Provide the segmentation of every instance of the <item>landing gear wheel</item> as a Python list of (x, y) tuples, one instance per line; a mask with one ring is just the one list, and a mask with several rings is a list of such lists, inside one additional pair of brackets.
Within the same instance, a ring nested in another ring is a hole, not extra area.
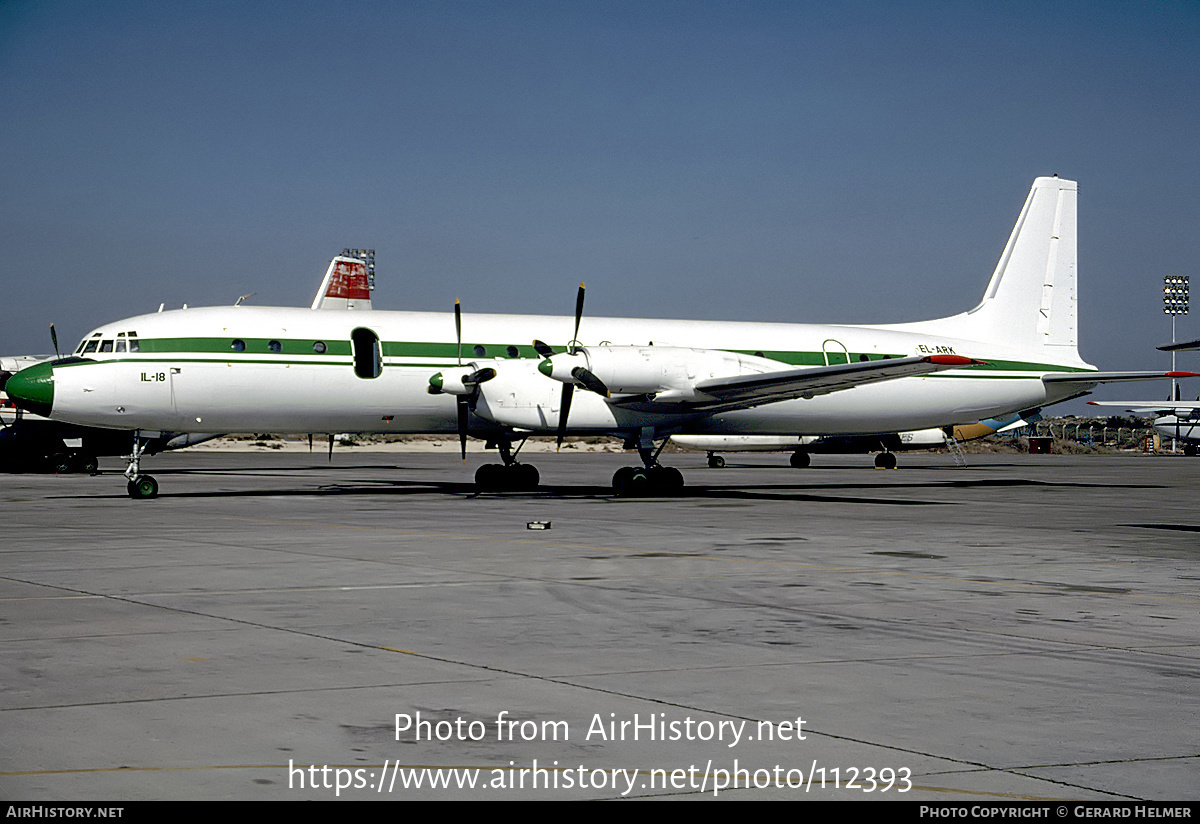
[(98, 461), (95, 456), (84, 454), (79, 454), (74, 457), (76, 467), (78, 472), (91, 475), (96, 474), (98, 469)]
[(652, 481), (661, 489), (666, 492), (673, 494), (680, 492), (684, 486), (684, 479), (681, 472), (676, 467), (660, 467), (655, 468), (659, 471), (651, 473)]
[(895, 469), (897, 465), (897, 460), (894, 454), (890, 453), (879, 453), (875, 459), (875, 467), (878, 469)]
[(716, 469), (723, 468), (726, 464), (725, 460), (722, 456), (710, 454), (708, 457), (708, 467)]
[(129, 496), (134, 499), (148, 499), (157, 497), (159, 489), (158, 481), (149, 475), (141, 475), (128, 482), (127, 489)]
[(790, 457), (789, 462), (792, 467), (800, 469), (809, 467), (811, 460), (809, 453), (802, 451), (795, 451)]
[(660, 494), (668, 495), (680, 493), (684, 486), (684, 479), (681, 472), (677, 468), (655, 465), (649, 468), (637, 467), (625, 467), (618, 470), (613, 476), (613, 488), (617, 495), (624, 497), (633, 497)]
[(1192, 445), (1186, 445), (1183, 451), (1185, 456), (1193, 457), (1196, 456), (1198, 451), (1196, 446)]
[(52, 471), (56, 474), (67, 474), (73, 471), (72, 462), (67, 454), (63, 453), (56, 453), (50, 457), (50, 463)]
[(540, 475), (535, 466), (515, 463), (509, 464), (485, 464), (477, 470), (475, 478), (476, 485), (479, 491), (528, 491), (536, 489), (540, 482)]

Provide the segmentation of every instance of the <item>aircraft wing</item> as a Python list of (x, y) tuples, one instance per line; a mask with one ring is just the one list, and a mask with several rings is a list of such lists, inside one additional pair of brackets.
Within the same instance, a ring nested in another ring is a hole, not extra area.
[(1168, 344), (1156, 347), (1159, 351), (1184, 351), (1200, 349), (1200, 340), (1195, 340), (1191, 341)]
[[(971, 358), (953, 355), (932, 355), (784, 370), (700, 381), (694, 387), (697, 397), (680, 400), (691, 410), (712, 412), (746, 408), (797, 398), (809, 398), (872, 383), (906, 377), (920, 376), (940, 371), (977, 365), (983, 362)], [(672, 400), (668, 392), (655, 399), (666, 401)]]

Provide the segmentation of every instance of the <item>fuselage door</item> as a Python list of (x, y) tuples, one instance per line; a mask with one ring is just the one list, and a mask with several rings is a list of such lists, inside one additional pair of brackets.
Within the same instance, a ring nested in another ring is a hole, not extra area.
[(382, 362), (380, 342), (378, 336), (370, 329), (359, 327), (352, 331), (351, 336), (354, 370), (358, 377), (367, 379), (379, 377), (382, 370)]

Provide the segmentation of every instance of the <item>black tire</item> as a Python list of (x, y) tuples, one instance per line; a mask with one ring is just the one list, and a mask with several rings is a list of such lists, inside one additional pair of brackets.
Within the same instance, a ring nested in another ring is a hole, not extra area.
[(811, 459), (809, 453), (802, 451), (795, 451), (790, 457), (789, 461), (791, 466), (800, 469), (810, 467)]
[(678, 494), (684, 488), (685, 482), (682, 473), (676, 467), (662, 467), (655, 479), (660, 489), (669, 494)]
[(540, 482), (540, 474), (534, 465), (514, 464), (509, 468), (514, 480), (513, 488), (524, 490), (536, 490)]
[(613, 477), (612, 484), (614, 491), (619, 495), (626, 495), (630, 480), (635, 468), (631, 467), (622, 467), (615, 472)]
[(708, 466), (715, 469), (724, 468), (726, 464), (725, 459), (719, 455), (710, 455), (708, 458)]
[(134, 499), (151, 499), (157, 497), (159, 490), (158, 482), (152, 476), (146, 475), (142, 475), (127, 483), (127, 490), (130, 497)]

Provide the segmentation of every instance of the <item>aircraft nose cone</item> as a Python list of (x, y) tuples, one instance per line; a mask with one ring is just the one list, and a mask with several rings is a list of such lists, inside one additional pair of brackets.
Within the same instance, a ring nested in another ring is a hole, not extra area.
[(42, 363), (26, 368), (8, 378), (4, 389), (15, 406), (41, 416), (49, 417), (52, 410), (54, 391), (53, 366), (49, 363)]

